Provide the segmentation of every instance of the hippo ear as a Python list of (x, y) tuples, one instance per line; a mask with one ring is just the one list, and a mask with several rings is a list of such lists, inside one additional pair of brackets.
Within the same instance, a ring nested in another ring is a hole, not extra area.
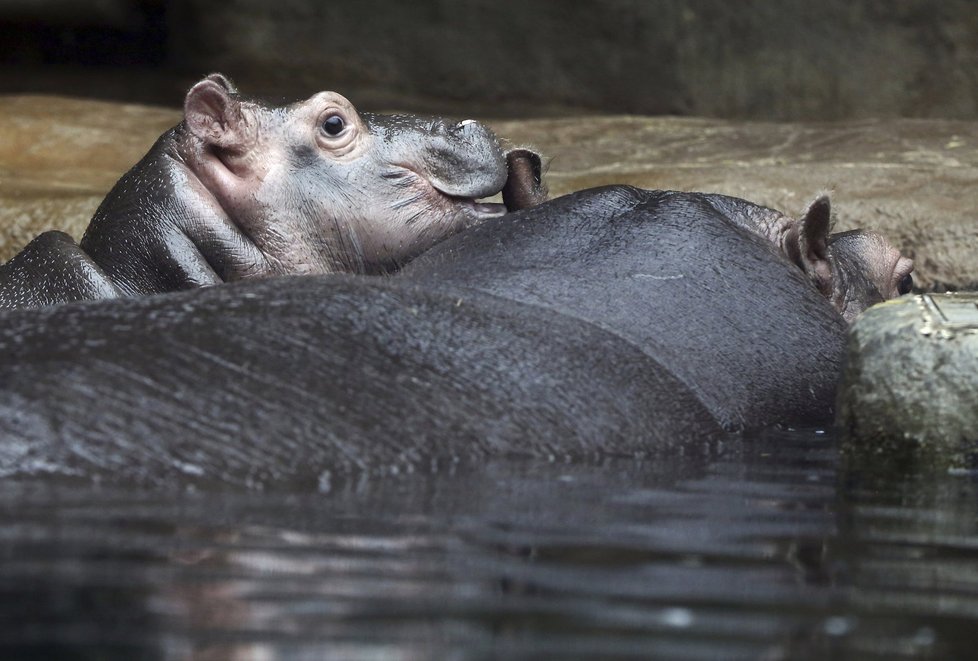
[(233, 86), (228, 79), (220, 74), (213, 74), (194, 85), (187, 94), (184, 105), (184, 117), (186, 125), (194, 135), (206, 143), (230, 150), (241, 150), (245, 145), (245, 140), (247, 119), (242, 111), (241, 103), (235, 94)]
[(228, 77), (220, 73), (212, 73), (205, 78), (205, 80), (211, 80), (221, 85), (231, 94), (238, 94), (238, 89)]
[(828, 257), (827, 245), (831, 223), (831, 210), (828, 195), (820, 195), (809, 206), (805, 213), (800, 219), (793, 222), (785, 238), (784, 248), (787, 256), (805, 272), (816, 287), (824, 294), (828, 295), (831, 291), (832, 270)]
[(511, 212), (539, 204), (547, 200), (547, 186), (543, 182), (543, 167), (542, 160), (539, 154), (527, 148), (517, 148), (509, 151), (506, 155), (508, 174), (507, 180), (502, 190), (502, 197), (507, 210)]

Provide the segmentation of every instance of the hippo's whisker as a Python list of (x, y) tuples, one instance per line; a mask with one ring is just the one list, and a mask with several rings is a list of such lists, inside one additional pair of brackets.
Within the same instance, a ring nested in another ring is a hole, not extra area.
[(354, 272), (363, 273), (367, 270), (364, 257), (364, 251), (358, 235), (352, 226), (347, 226), (345, 234), (348, 238), (348, 244), (349, 248), (345, 251), (348, 258), (352, 257), (352, 262), (354, 266)]
[(426, 205), (425, 207), (416, 211), (409, 217), (405, 221), (405, 226), (411, 226), (418, 222), (419, 219), (428, 213), (431, 209), (430, 205)]
[[(424, 199), (424, 195), (420, 193), (416, 194), (416, 195), (398, 200), (391, 204), (391, 210), (398, 210), (416, 205), (420, 201)], [(430, 209), (430, 205), (425, 205), (425, 209)]]
[(382, 178), (390, 182), (390, 184), (396, 188), (408, 188), (417, 184), (418, 175), (412, 171), (405, 169), (385, 172), (381, 174)]

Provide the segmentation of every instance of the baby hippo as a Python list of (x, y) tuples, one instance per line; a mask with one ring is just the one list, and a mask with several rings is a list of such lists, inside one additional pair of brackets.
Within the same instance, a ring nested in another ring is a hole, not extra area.
[(376, 273), (391, 270), (457, 231), (507, 211), (506, 205), (477, 202), (502, 191), (511, 211), (540, 201), (539, 157), (523, 149), (508, 154), (515, 176), (509, 182), (507, 157), (491, 130), (473, 120), (457, 122), (411, 116), (358, 113), (347, 99), (333, 92), (321, 92), (306, 100), (278, 108), (240, 95), (227, 77), (214, 73), (194, 85), (185, 97), (183, 121), (160, 138), (145, 157), (116, 184), (99, 207), (79, 245), (64, 233), (52, 231), (40, 235), (0, 270), (0, 308), (33, 307), (67, 301), (140, 295), (192, 288), (245, 278), (292, 273)]
[(767, 239), (782, 255), (801, 269), (815, 288), (826, 297), (847, 323), (852, 323), (860, 313), (872, 305), (912, 292), (914, 261), (906, 257), (879, 232), (861, 229), (831, 234), (830, 202), (827, 195), (819, 195), (799, 218), (794, 218), (772, 209), (724, 195), (704, 194), (702, 199), (734, 224)]

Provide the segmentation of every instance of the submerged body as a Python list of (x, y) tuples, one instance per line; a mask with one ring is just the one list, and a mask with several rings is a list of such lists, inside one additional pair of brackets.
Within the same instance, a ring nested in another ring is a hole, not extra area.
[(421, 471), (459, 459), (514, 454), (549, 457), (686, 451), (731, 429), (829, 421), (848, 328), (841, 314), (781, 247), (718, 210), (710, 196), (611, 187), (574, 194), (484, 223), (439, 245), (393, 278), (332, 276), (267, 279), (172, 295), (0, 313), (0, 471), (8, 475), (58, 474), (88, 479), (163, 484), (223, 482), (241, 486), (308, 485), (324, 472)]
[[(186, 94), (183, 122), (163, 135), (144, 158), (116, 184), (99, 207), (79, 246), (64, 233), (44, 233), (0, 269), (0, 308), (36, 307), (53, 303), (165, 292), (269, 275), (343, 272), (365, 273), (390, 271), (452, 233), (506, 212), (505, 205), (479, 203), (476, 199), (521, 188), (520, 182), (509, 182), (507, 157), (489, 128), (470, 120), (456, 123), (437, 118), (360, 113), (341, 95), (323, 91), (304, 101), (278, 108), (240, 96), (228, 80), (217, 73), (199, 82)], [(511, 209), (531, 201), (509, 194)], [(527, 152), (510, 154), (510, 161), (525, 164)]]
[(614, 334), (572, 318), (478, 293), (461, 298), (454, 291), (380, 279), (334, 275), (257, 280), (165, 296), (7, 312), (0, 317), (0, 473), (9, 476), (54, 475), (70, 478), (151, 485), (216, 484), (257, 487), (314, 488), (322, 475), (424, 472), (491, 455), (554, 457), (652, 453), (714, 438), (722, 433), (707, 409), (651, 357)]

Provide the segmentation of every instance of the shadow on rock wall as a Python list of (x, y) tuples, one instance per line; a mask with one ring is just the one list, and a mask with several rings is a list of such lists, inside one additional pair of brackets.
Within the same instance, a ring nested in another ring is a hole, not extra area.
[(978, 4), (967, 0), (826, 0), (817, 4), (806, 0), (571, 0), (527, 2), (523, 0), (362, 0), (338, 4), (311, 0), (230, 0), (221, 4), (200, 0), (106, 0), (83, 10), (69, 0), (0, 3), (0, 93), (50, 92), (170, 105), (200, 75), (219, 69), (256, 94), (296, 98), (327, 87), (345, 93), (361, 108), (393, 108), (497, 116), (536, 116), (587, 112), (686, 115), (767, 120), (821, 120), (875, 117), (977, 118), (978, 105)]
[(289, 95), (297, 91), (327, 87), (355, 95), (360, 106), (396, 103), (414, 107), (455, 102), (498, 110), (481, 114), (542, 114), (569, 107), (619, 113), (671, 114), (760, 119), (831, 119), (877, 116), (974, 118), (978, 112), (978, 3), (956, 0), (847, 1), (768, 0), (563, 0), (559, 2), (526, 2), (522, 0), (420, 0), (414, 3), (366, 0), (353, 3), (324, 3), (313, 0), (236, 0), (218, 5), (202, 0), (178, 0), (170, 13), (171, 56), (185, 68), (232, 71), (246, 86)]

